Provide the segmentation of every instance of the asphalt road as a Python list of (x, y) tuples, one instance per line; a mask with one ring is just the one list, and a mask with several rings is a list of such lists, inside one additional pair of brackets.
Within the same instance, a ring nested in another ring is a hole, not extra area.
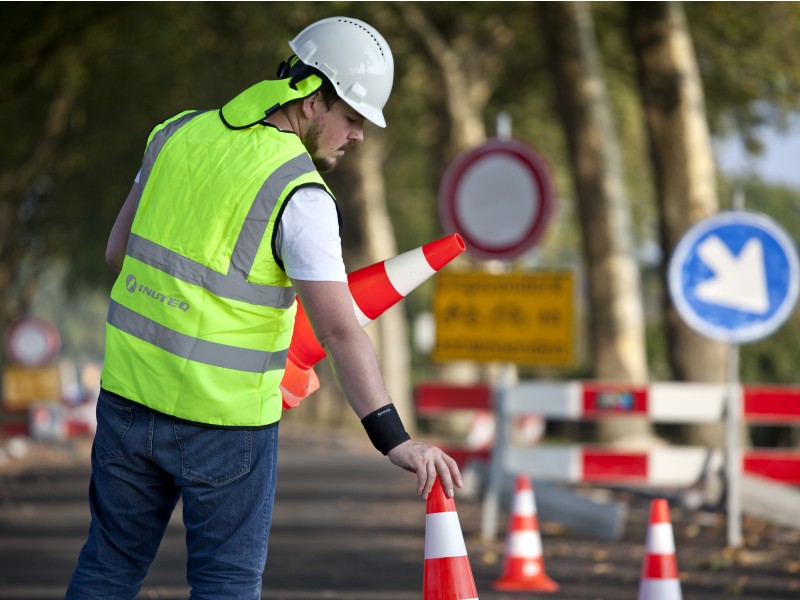
[[(340, 437), (293, 427), (282, 430), (279, 484), (262, 598), (273, 600), (420, 600), (422, 591), (426, 503), (416, 496), (413, 477), (391, 465), (359, 438)], [(0, 600), (50, 600), (61, 599), (87, 528), (88, 442), (81, 441), (29, 454), (17, 464), (0, 469)], [(565, 600), (636, 600), (647, 528), (648, 499), (633, 494), (616, 492), (619, 500), (630, 505), (622, 539), (605, 543), (565, 530), (556, 523), (542, 523), (545, 570), (562, 588), (554, 594), (493, 592), (491, 583), (501, 575), (505, 540), (505, 524), (495, 542), (479, 540), (481, 506), (475, 499), (456, 497), (456, 506), (480, 599), (505, 600), (551, 596)], [(756, 599), (785, 600), (800, 598), (800, 531), (777, 527), (756, 519), (744, 520), (745, 548), (734, 554), (724, 550), (726, 535), (724, 514), (673, 509), (672, 516), (683, 597), (688, 600)], [(189, 598), (184, 578), (185, 552), (180, 514), (176, 512), (139, 598)]]

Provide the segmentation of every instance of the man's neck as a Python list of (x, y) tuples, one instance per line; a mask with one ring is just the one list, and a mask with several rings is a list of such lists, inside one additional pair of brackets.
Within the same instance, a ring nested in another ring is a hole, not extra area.
[(298, 132), (292, 121), (291, 116), (285, 109), (282, 108), (266, 119), (270, 123), (279, 129), (285, 131), (290, 131), (296, 133)]

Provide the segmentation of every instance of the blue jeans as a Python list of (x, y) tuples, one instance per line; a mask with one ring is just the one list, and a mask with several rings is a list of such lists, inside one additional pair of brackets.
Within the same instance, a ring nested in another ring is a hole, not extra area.
[(260, 599), (277, 475), (278, 425), (260, 429), (217, 429), (198, 426), (175, 420), (148, 408), (101, 392), (97, 408), (97, 429), (92, 452), (92, 474), (89, 493), (91, 525), (66, 594), (66, 600), (133, 600), (154, 558), (174, 508), (181, 498), (188, 556), (187, 575), (192, 600)]

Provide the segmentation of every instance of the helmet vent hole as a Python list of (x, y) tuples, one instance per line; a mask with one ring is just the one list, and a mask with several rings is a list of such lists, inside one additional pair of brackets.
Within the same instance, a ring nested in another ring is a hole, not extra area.
[(364, 27), (361, 25), (352, 21), (344, 19), (340, 19), (339, 21), (345, 23), (351, 24), (356, 26), (366, 32), (373, 40), (382, 56), (385, 58), (385, 53), (384, 55), (383, 49), (380, 43), (374, 35)]

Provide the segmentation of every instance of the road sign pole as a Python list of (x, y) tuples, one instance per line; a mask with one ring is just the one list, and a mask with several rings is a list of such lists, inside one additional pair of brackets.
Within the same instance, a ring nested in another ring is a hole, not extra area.
[(742, 543), (741, 518), (741, 477), (742, 457), (740, 436), (741, 412), (741, 387), (739, 383), (739, 344), (730, 343), (728, 347), (728, 377), (726, 429), (727, 503), (727, 536), (729, 548), (739, 548)]
[(495, 437), (492, 450), (487, 486), (483, 502), (482, 513), (481, 535), (484, 541), (493, 541), (496, 537), (499, 512), (499, 505), (503, 484), (504, 465), (505, 457), (510, 440), (509, 421), (507, 412), (508, 408), (508, 399), (510, 388), (514, 385), (515, 371), (507, 363), (502, 369), (493, 388), (493, 397), (495, 420)]

